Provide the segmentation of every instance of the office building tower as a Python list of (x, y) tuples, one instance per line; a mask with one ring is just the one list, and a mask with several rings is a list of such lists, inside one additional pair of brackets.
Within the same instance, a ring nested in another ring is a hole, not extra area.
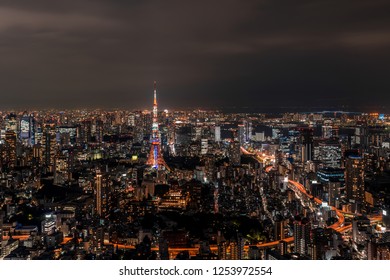
[(325, 140), (326, 139), (332, 138), (333, 135), (332, 130), (332, 126), (330, 125), (323, 125), (322, 128), (322, 136)]
[(99, 144), (101, 144), (103, 142), (104, 130), (104, 124), (102, 120), (98, 119), (97, 119), (95, 123), (95, 142)]
[(17, 155), (16, 151), (17, 147), (17, 141), (16, 132), (15, 132), (11, 130), (9, 131), (7, 131), (5, 136), (6, 152), (6, 161), (10, 167), (15, 167), (17, 162)]
[(204, 155), (208, 153), (208, 139), (201, 139), (201, 155)]
[(241, 153), (240, 144), (238, 141), (233, 141), (230, 143), (229, 152), (229, 156), (230, 164), (234, 166), (240, 165), (241, 161), (241, 156), (240, 151)]
[(221, 140), (221, 127), (219, 126), (215, 126), (215, 134), (214, 132), (215, 140), (214, 138), (215, 142), (220, 142)]
[(300, 134), (299, 143), (300, 147), (301, 159), (302, 163), (313, 160), (314, 151), (313, 142), (313, 129), (309, 128), (300, 128), (299, 130)]
[(3, 233), (3, 224), (4, 212), (2, 211), (0, 211), (0, 257), (2, 254), (2, 249)]
[(24, 145), (28, 146), (32, 147), (31, 146), (35, 144), (35, 125), (33, 116), (29, 116), (25, 111), (20, 121), (20, 139)]
[(87, 143), (91, 141), (92, 135), (92, 121), (90, 120), (85, 120), (81, 122), (80, 129), (80, 135), (79, 133), (81, 143)]
[(96, 171), (95, 182), (95, 195), (96, 215), (102, 218), (104, 218), (106, 214), (107, 210), (108, 190), (108, 181), (106, 176), (99, 170)]
[(281, 240), (285, 238), (285, 227), (284, 225), (285, 223), (283, 219), (279, 219), (275, 222), (274, 227), (274, 239), (277, 240)]
[(43, 147), (43, 153), (44, 163), (46, 167), (49, 172), (54, 172), (55, 158), (57, 150), (56, 134), (55, 125), (54, 123), (49, 123), (51, 124), (46, 124), (44, 129), (42, 141)]
[(330, 180), (325, 186), (328, 196), (328, 204), (331, 206), (338, 207), (338, 204), (340, 200), (342, 184), (340, 181), (336, 180)]
[(362, 205), (364, 201), (365, 189), (365, 185), (364, 178), (365, 180), (364, 163), (363, 158), (359, 156), (351, 156), (346, 159), (345, 178), (346, 198), (352, 203), (356, 203), (356, 205)]
[(302, 255), (306, 255), (308, 251), (308, 246), (310, 242), (310, 237), (311, 225), (310, 220), (306, 218), (296, 217), (295, 221), (294, 222), (294, 252), (298, 253)]
[(245, 129), (245, 125), (241, 124), (239, 125), (238, 126), (238, 139), (241, 146), (243, 146), (246, 142), (246, 136)]
[(341, 165), (341, 160), (342, 154), (341, 149), (341, 145), (338, 141), (332, 140), (326, 140), (328, 141), (323, 141), (318, 143), (318, 146), (315, 147), (314, 150), (315, 159), (319, 161), (320, 161), (323, 166), (324, 167), (328, 167), (339, 168)]
[(16, 134), (17, 130), (17, 122), (16, 115), (12, 113), (8, 115), (5, 120), (5, 130), (8, 131), (14, 131)]
[(54, 233), (56, 229), (57, 221), (57, 216), (53, 213), (46, 213), (43, 220), (41, 223), (41, 232), (48, 235)]

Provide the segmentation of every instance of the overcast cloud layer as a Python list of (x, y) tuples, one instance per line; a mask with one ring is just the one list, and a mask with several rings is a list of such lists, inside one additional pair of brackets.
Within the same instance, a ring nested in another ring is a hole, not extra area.
[(322, 1), (260, 0), (217, 0), (213, 1), (153, 0), (66, 0), (0, 0), (0, 108), (58, 107), (62, 108), (99, 107), (146, 108), (151, 106), (154, 79), (158, 82), (160, 108), (236, 108), (240, 110), (277, 110), (282, 107), (321, 108), (354, 110), (367, 108), (385, 110), (390, 103), (390, 2), (386, 0), (326, 0)]

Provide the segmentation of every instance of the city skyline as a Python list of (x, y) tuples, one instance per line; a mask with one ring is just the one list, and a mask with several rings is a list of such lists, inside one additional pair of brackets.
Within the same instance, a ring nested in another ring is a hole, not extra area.
[(222, 113), (218, 111), (158, 111), (157, 85), (154, 81), (153, 110), (132, 112), (127, 110), (107, 111), (85, 110), (43, 111), (32, 114), (26, 113), (0, 112), (0, 260), (126, 260), (169, 260), (376, 260), (390, 260), (390, 255), (390, 193), (387, 187), (390, 181), (390, 114), (291, 113), (268, 116), (264, 114)]
[(337, 5), (322, 1), (247, 1), (243, 3), (236, 0), (188, 3), (177, 1), (146, 1), (138, 2), (108, 1), (54, 3), (44, 0), (31, 2), (2, 1), (0, 5), (0, 52), (3, 60), (0, 65), (1, 109), (24, 108), (125, 108), (136, 109), (149, 108), (152, 82), (157, 79), (162, 100), (160, 108), (177, 109), (217, 109), (229, 111), (264, 112), (321, 110), (370, 111), (385, 112), (390, 103), (388, 75), (390, 24), (386, 11), (390, 7), (386, 1), (338, 1)]
[[(223, 0), (187, 2), (176, 0), (17, 1), (5, 0), (0, 2), (0, 260), (338, 260), (390, 260), (390, 68), (390, 33), (389, 0), (342, 0), (335, 1), (313, 0)], [(272, 268), (224, 266), (213, 267), (213, 275), (272, 275)], [(124, 266), (119, 275), (134, 275)], [(205, 266), (192, 272), (210, 271)]]

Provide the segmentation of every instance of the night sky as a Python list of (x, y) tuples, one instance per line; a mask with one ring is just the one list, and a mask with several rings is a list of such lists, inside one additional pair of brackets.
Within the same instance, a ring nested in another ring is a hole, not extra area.
[(160, 108), (180, 109), (197, 108), (245, 111), (312, 110), (330, 109), (386, 111), (390, 101), (390, 1), (386, 0), (283, 0), (199, 0), (195, 1), (175, 0), (69, 0), (65, 1), (43, 0), (0, 0), (0, 108), (82, 108), (87, 107), (140, 109), (152, 107), (153, 81), (157, 79)]

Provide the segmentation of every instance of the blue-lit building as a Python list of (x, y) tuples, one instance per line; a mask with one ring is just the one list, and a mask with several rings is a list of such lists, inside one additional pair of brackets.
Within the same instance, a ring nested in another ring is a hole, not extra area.
[(344, 188), (345, 178), (344, 169), (338, 168), (328, 168), (321, 169), (317, 172), (317, 176), (320, 182), (324, 185), (324, 189), (325, 193), (324, 192), (323, 200), (328, 202), (328, 205), (338, 207), (340, 202), (343, 186)]
[(317, 176), (321, 182), (321, 183), (336, 182), (334, 181), (344, 182), (345, 180), (344, 169), (338, 168), (323, 168), (325, 169), (321, 169), (317, 172)]
[(34, 118), (32, 115), (28, 115), (26, 111), (22, 117), (20, 121), (20, 133), (19, 135), (21, 142), (28, 146), (31, 146), (35, 144), (35, 123)]

